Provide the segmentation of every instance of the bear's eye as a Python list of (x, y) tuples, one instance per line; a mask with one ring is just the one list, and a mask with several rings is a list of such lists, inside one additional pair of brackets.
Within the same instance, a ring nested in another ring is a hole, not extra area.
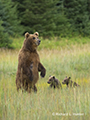
[(35, 39), (35, 37), (32, 38)]

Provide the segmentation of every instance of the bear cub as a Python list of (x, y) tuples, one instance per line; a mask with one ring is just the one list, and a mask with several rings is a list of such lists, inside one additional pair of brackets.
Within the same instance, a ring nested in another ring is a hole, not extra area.
[(62, 84), (66, 84), (68, 88), (69, 87), (81, 86), (79, 85), (75, 82), (74, 83), (71, 79), (70, 81), (71, 77), (66, 78), (68, 77), (66, 76), (67, 77), (63, 80)]
[(50, 87), (55, 89), (56, 88), (62, 88), (62, 86), (60, 82), (57, 78), (54, 77), (56, 76), (49, 76), (49, 80), (46, 82), (51, 85), (50, 86)]

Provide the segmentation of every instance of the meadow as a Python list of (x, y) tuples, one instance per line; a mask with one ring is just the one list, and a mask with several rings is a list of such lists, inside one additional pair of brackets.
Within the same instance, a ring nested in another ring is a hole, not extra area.
[[(39, 80), (36, 86), (37, 86), (38, 91), (36, 94), (32, 92), (31, 94), (30, 94), (26, 92), (22, 93), (21, 89), (18, 94), (16, 90), (16, 86), (15, 81), (16, 73), (18, 62), (18, 53), (19, 49), (22, 45), (22, 40), (18, 43), (19, 42), (14, 42), (13, 44), (14, 48), (19, 48), (14, 50), (6, 49), (0, 49), (0, 120), (88, 120), (90, 119), (89, 114), (90, 116), (90, 48), (89, 37), (87, 43), (87, 39), (82, 40), (80, 37), (80, 40), (75, 41), (71, 40), (70, 41), (66, 39), (58, 41), (57, 40), (55, 41), (43, 40), (41, 44), (38, 49), (38, 54), (39, 52), (41, 62), (42, 62), (46, 69), (46, 74), (45, 78), (43, 78), (39, 77)], [(66, 85), (62, 85), (62, 89), (50, 89), (48, 83), (47, 85), (47, 81), (49, 77), (49, 75), (53, 75), (60, 80), (61, 83), (66, 76), (71, 77), (73, 81), (77, 82), (80, 86), (80, 88), (69, 88), (67, 89)], [(16, 40), (15, 38), (14, 41)]]

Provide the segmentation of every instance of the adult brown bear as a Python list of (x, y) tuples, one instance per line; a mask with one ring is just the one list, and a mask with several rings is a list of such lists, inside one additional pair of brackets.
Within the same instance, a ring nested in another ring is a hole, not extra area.
[(40, 62), (39, 55), (37, 52), (37, 48), (41, 41), (40, 41), (38, 37), (40, 35), (38, 34), (40, 33), (36, 32), (33, 34), (29, 34), (28, 31), (25, 35), (25, 39), (22, 47), (20, 51), (19, 50), (18, 61), (18, 65), (16, 77), (16, 82), (17, 90), (19, 90), (21, 88), (29, 92), (30, 94), (32, 88), (36, 93), (37, 91), (37, 89), (35, 85), (37, 82), (39, 78), (39, 73), (37, 72), (41, 72), (41, 77), (44, 77), (46, 73), (46, 69), (44, 67)]

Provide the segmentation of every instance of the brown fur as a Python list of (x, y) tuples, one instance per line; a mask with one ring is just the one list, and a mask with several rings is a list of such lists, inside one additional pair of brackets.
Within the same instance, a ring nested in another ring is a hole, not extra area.
[(62, 88), (62, 86), (60, 82), (57, 78), (54, 77), (56, 76), (50, 76), (48, 81), (46, 82), (51, 85), (49, 86), (55, 88), (53, 89), (58, 88)]
[(44, 77), (46, 73), (46, 69), (44, 67), (40, 62), (39, 55), (37, 52), (37, 48), (40, 43), (40, 40), (38, 38), (39, 35), (38, 32), (33, 33), (35, 34), (29, 34), (28, 31), (25, 35), (25, 39), (22, 47), (20, 51), (19, 50), (18, 61), (18, 65), (16, 77), (16, 82), (17, 90), (19, 90), (21, 88), (25, 89), (26, 91), (31, 92), (31, 88), (34, 89), (35, 93), (37, 90), (37, 89), (35, 85), (37, 82), (39, 78), (39, 73), (37, 72), (41, 72), (41, 77)]
[(63, 80), (62, 84), (66, 84), (68, 88), (69, 87), (81, 86), (79, 85), (75, 82), (74, 83), (71, 79), (70, 81), (71, 77), (66, 78), (68, 77), (66, 76), (67, 77)]

